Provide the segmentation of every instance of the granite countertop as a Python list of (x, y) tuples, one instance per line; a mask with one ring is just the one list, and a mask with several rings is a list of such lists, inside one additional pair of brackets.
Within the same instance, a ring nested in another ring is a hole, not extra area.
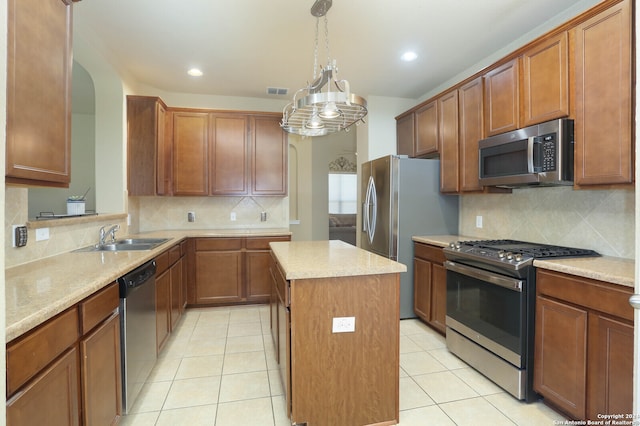
[[(635, 263), (633, 259), (627, 259), (610, 256), (603, 256), (599, 257), (577, 258), (570, 258), (550, 260), (534, 260), (534, 266), (542, 269), (546, 269), (578, 276), (612, 283), (633, 288), (634, 286)], [(451, 242), (469, 240), (477, 240), (481, 238), (468, 237), (459, 235), (436, 235), (432, 236), (414, 236), (413, 241), (429, 244), (442, 247), (446, 247)]]
[(171, 238), (167, 242), (151, 250), (144, 251), (94, 252), (70, 252), (5, 269), (6, 339), (7, 343), (12, 340), (113, 282), (126, 273), (139, 266), (186, 238), (193, 237), (246, 237), (290, 235), (289, 229), (267, 229), (251, 228), (243, 229), (160, 231), (127, 236), (128, 237), (154, 237)]
[(405, 265), (356, 247), (338, 240), (328, 241), (310, 241), (276, 242), (270, 243), (271, 248), (282, 268), (286, 279), (301, 279), (383, 274), (404, 272), (408, 269)]

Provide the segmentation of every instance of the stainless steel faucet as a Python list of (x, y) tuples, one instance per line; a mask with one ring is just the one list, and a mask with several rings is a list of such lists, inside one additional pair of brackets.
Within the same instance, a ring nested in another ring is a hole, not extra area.
[(111, 237), (110, 242), (111, 244), (115, 243), (116, 238), (115, 236), (116, 230), (117, 232), (120, 228), (120, 227), (117, 223), (116, 225), (112, 225), (109, 229), (105, 231), (105, 226), (101, 227), (99, 233), (99, 241), (98, 245), (101, 246), (106, 244), (106, 238), (109, 234)]

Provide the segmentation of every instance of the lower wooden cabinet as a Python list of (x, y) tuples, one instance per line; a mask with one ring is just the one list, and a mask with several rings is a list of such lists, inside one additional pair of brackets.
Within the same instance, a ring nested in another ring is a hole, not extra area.
[(416, 242), (414, 244), (414, 311), (416, 315), (439, 332), (445, 335), (446, 327), (446, 271), (443, 265), (445, 258), (441, 247), (433, 246)]
[(81, 341), (80, 347), (82, 379), (81, 384), (83, 407), (83, 425), (112, 425), (122, 412), (121, 381), (120, 336), (120, 325), (119, 316), (117, 312), (112, 314), (106, 322)]
[(598, 414), (609, 413), (633, 413), (632, 391), (633, 369), (633, 310), (627, 302), (633, 289), (604, 282), (538, 269), (537, 282), (534, 375), (534, 390), (544, 396), (546, 402), (576, 419), (597, 419)]
[(120, 346), (119, 295), (117, 283), (113, 283), (17, 339), (7, 344), (7, 423), (12, 426), (53, 425), (102, 425), (117, 424), (122, 412), (122, 398)]
[(156, 289), (156, 337), (157, 353), (160, 353), (168, 338), (171, 330), (170, 318), (171, 310), (171, 275), (169, 270), (166, 270), (157, 276), (155, 281)]
[(271, 289), (269, 269), (270, 256), (269, 243), (273, 241), (290, 241), (290, 236), (266, 237), (216, 238), (196, 238), (193, 245), (194, 273), (193, 285), (189, 287), (188, 303), (196, 305), (219, 305), (245, 303), (269, 303), (271, 296)]
[(78, 381), (79, 374), (78, 363), (78, 351), (74, 346), (60, 358), (42, 372), (21, 391), (7, 402), (6, 412), (7, 424), (12, 426), (53, 425), (63, 426), (80, 424)]
[(172, 331), (176, 326), (184, 310), (186, 293), (185, 284), (186, 286), (184, 269), (186, 250), (186, 241), (174, 246), (157, 256), (156, 261), (157, 266), (156, 275), (156, 334), (157, 352), (160, 353)]

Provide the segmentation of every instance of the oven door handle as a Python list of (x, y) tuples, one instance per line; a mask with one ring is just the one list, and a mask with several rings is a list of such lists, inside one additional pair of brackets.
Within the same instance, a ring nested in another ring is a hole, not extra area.
[(460, 264), (448, 260), (444, 262), (445, 269), (478, 279), (518, 292), (522, 292), (524, 281), (508, 277), (501, 276), (490, 272)]

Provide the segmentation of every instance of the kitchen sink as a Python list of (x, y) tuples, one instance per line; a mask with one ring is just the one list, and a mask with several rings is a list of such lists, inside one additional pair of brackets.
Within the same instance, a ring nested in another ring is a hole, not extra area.
[(75, 250), (75, 252), (113, 251), (139, 251), (150, 250), (170, 240), (170, 238), (128, 238), (126, 239), (118, 240), (113, 243), (108, 243), (101, 245), (98, 244)]

